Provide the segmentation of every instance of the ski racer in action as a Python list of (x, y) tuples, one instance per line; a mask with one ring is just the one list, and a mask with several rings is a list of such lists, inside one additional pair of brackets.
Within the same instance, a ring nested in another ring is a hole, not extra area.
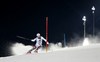
[[(34, 47), (26, 53), (29, 54), (31, 54), (31, 51), (36, 50), (33, 52), (38, 53), (38, 49), (42, 46), (42, 41), (44, 40), (46, 42), (46, 39), (41, 36), (40, 33), (37, 33), (36, 37), (37, 36), (36, 38), (31, 40), (33, 42), (37, 41), (36, 42), (36, 43)], [(50, 43), (48, 42), (46, 43), (48, 44)]]

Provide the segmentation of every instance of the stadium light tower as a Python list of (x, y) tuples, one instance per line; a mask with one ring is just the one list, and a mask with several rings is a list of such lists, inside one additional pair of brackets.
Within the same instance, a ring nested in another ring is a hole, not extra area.
[(92, 9), (93, 17), (93, 38), (95, 33), (95, 28), (94, 19), (94, 15), (95, 7), (93, 5)]
[(86, 32), (86, 16), (83, 16), (82, 20), (84, 21), (83, 26), (84, 24), (84, 40), (85, 38), (86, 33), (85, 35)]

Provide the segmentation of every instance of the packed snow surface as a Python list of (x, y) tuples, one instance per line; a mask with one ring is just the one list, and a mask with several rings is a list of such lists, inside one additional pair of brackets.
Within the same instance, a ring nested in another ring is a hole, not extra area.
[(0, 62), (100, 62), (100, 44), (93, 44), (95, 45), (82, 46), (78, 47), (74, 47), (66, 48), (68, 47), (60, 49), (47, 52), (46, 54), (46, 52), (40, 53), (25, 54), (21, 55), (14, 56), (8, 57), (2, 57), (0, 58)]

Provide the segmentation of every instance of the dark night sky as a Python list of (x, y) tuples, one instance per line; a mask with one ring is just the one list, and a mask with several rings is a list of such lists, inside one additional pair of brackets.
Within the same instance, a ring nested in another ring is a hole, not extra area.
[[(100, 27), (100, 1), (98, 0), (65, 0), (32, 0), (2, 0), (4, 1), (0, 1), (0, 52), (2, 52), (5, 50), (3, 49), (2, 51), (3, 46), (6, 50), (7, 49), (6, 47), (9, 43), (14, 42), (18, 42), (27, 44), (31, 44), (31, 42), (29, 41), (22, 40), (15, 37), (18, 35), (28, 38), (35, 38), (37, 32), (38, 33), (39, 31), (44, 38), (45, 36), (46, 28), (45, 30), (46, 25), (45, 18), (48, 17), (49, 17), (49, 31), (48, 35), (49, 37), (48, 41), (51, 42), (55, 42), (62, 41), (63, 39), (63, 35), (65, 32), (67, 41), (68, 43), (69, 41), (74, 35), (75, 34), (79, 35), (81, 38), (83, 35), (83, 24), (82, 17), (85, 15), (87, 18), (87, 34), (92, 34), (92, 11), (91, 9), (93, 5), (96, 7), (95, 16), (96, 31), (100, 29), (99, 25)], [(2, 54), (1, 56), (3, 56)], [(18, 40), (20, 41), (17, 41)]]

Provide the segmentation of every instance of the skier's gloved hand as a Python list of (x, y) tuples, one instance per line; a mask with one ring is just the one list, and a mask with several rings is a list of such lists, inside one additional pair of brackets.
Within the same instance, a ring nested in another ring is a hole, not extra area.
[(49, 42), (46, 43), (49, 44)]

